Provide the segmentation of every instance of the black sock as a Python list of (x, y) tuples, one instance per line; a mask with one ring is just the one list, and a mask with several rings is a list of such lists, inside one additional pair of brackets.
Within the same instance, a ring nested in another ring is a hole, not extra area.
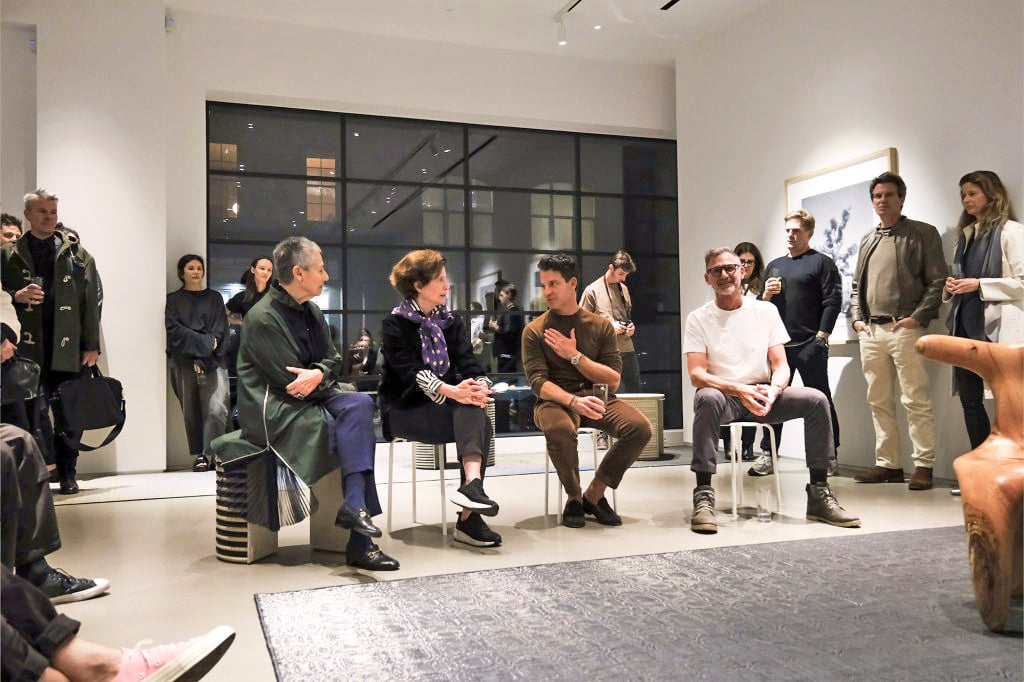
[(16, 574), (21, 577), (27, 580), (34, 585), (38, 586), (43, 582), (52, 569), (43, 557), (33, 561), (16, 567)]
[(347, 553), (357, 556), (361, 556), (370, 550), (373, 544), (371, 539), (359, 533), (351, 532), (347, 546)]
[(703, 472), (695, 472), (696, 474), (697, 486), (710, 486), (713, 473)]
[(810, 468), (810, 484), (820, 484), (822, 485), (827, 484), (827, 468), (823, 469)]

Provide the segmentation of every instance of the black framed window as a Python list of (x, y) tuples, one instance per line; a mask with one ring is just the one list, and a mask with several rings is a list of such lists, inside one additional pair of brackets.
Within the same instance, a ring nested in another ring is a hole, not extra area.
[[(516, 288), (517, 325), (526, 324), (546, 308), (538, 286), (537, 260), (545, 254), (562, 251), (576, 255), (581, 271), (579, 290), (603, 274), (613, 251), (625, 248), (640, 267), (629, 279), (643, 390), (667, 393), (666, 428), (681, 428), (681, 367), (675, 141), (524, 129), (208, 102), (208, 273), (210, 286), (228, 297), (242, 289), (240, 278), (254, 257), (268, 255), (280, 239), (297, 233), (320, 243), (330, 278), (318, 303), (325, 311), (339, 350), (353, 358), (352, 380), (363, 390), (372, 390), (375, 381), (355, 367), (363, 329), (369, 331), (374, 345), (379, 344), (381, 320), (400, 300), (387, 281), (392, 265), (410, 249), (432, 247), (446, 254), (451, 305), (472, 332), (475, 353), (485, 369), (516, 385), (525, 386), (517, 350), (497, 336), (505, 321), (498, 304), (497, 284), (508, 282)], [(498, 434), (536, 432), (526, 390), (507, 393)]]

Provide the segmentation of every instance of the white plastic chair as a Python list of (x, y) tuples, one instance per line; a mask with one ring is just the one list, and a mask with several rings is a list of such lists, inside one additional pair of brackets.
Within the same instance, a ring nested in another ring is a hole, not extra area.
[(766, 429), (769, 437), (770, 448), (776, 492), (775, 499), (775, 513), (781, 513), (781, 490), (775, 433), (770, 424), (766, 424), (754, 422), (732, 422), (727, 425), (730, 429), (732, 477), (732, 514), (735, 519), (738, 515), (738, 508), (737, 501), (744, 504), (743, 495), (743, 465), (750, 463), (742, 461), (742, 428), (747, 427), (755, 427), (755, 443), (761, 439), (761, 428)]
[[(439, 465), (439, 472), (442, 524), (442, 536), (447, 536), (447, 514), (445, 482), (445, 473), (446, 443), (430, 444), (434, 449), (434, 456)], [(405, 438), (397, 437), (390, 440), (389, 451), (388, 476), (388, 493), (387, 528), (388, 535), (392, 533), (392, 522), (393, 494), (392, 487), (394, 479), (394, 451), (396, 443), (406, 442), (413, 443)], [(417, 470), (415, 448), (411, 446), (412, 478), (412, 495), (413, 523), (416, 523), (417, 505), (417, 487), (416, 474)]]
[[(600, 429), (585, 427), (580, 427), (577, 432), (578, 436), (583, 435), (589, 435), (590, 437), (594, 461), (594, 471), (596, 476), (598, 465), (598, 447), (597, 442)], [(545, 451), (545, 518), (549, 513), (549, 499), (550, 473), (553, 468), (551, 461)], [(561, 524), (563, 504), (562, 500), (563, 496), (563, 488), (559, 479), (558, 484), (558, 507), (556, 513), (557, 522)], [(612, 507), (617, 513), (617, 491), (612, 488)]]

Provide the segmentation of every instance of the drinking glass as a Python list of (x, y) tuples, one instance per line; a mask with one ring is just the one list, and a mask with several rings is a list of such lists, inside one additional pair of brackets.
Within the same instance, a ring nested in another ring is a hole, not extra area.
[[(35, 277), (29, 277), (27, 281), (31, 284), (35, 284), (41, 287), (43, 286), (44, 282), (43, 278), (37, 276)], [(27, 313), (33, 310), (33, 304), (27, 304), (25, 310)]]
[(963, 279), (965, 274), (961, 263), (954, 262), (951, 267), (951, 276), (955, 279)]
[(606, 404), (608, 400), (608, 384), (602, 383), (594, 383), (593, 386), (593, 395), (599, 398), (602, 402)]
[(772, 494), (770, 487), (761, 487), (756, 490), (756, 518), (758, 522), (767, 523), (771, 521)]

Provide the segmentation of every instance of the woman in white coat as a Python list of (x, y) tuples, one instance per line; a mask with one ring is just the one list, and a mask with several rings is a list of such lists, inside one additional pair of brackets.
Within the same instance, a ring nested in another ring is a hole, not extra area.
[[(950, 333), (960, 337), (1012, 345), (1024, 343), (1024, 226), (1016, 220), (1006, 189), (996, 173), (989, 171), (974, 171), (963, 176), (959, 182), (963, 211), (960, 218), (953, 262), (953, 276), (946, 279), (943, 300), (953, 300), (947, 322)], [(977, 374), (961, 368), (954, 368), (954, 384), (959, 395), (972, 448), (977, 448), (990, 434), (990, 422), (983, 403), (985, 392), (983, 381)]]

